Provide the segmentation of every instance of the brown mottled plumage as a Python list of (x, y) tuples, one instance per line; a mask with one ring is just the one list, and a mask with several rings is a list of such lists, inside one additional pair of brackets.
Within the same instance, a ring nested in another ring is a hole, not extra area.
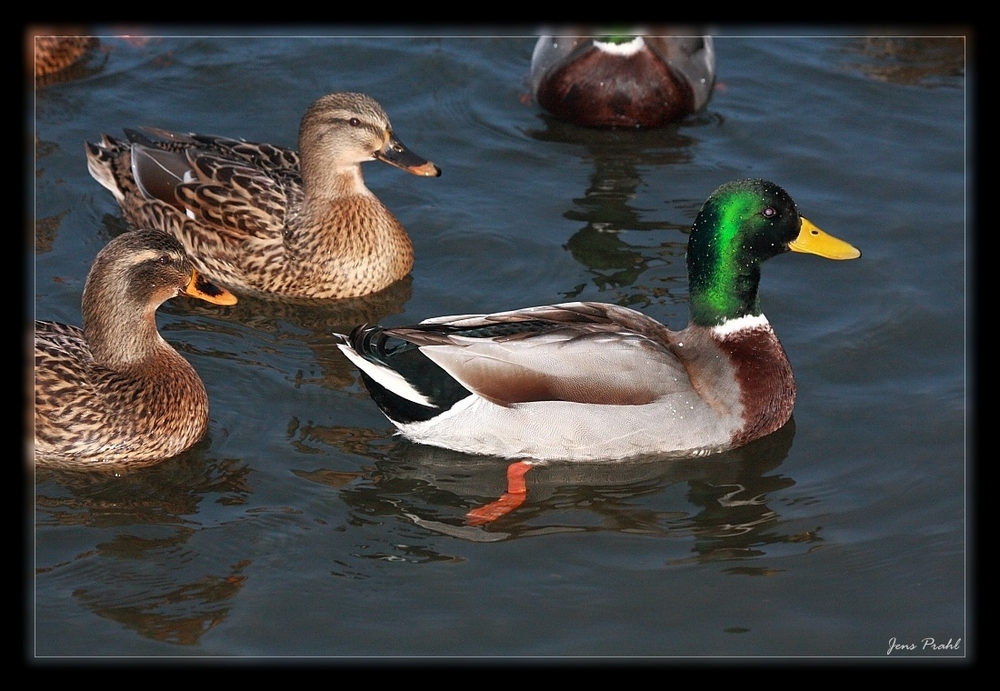
[(70, 35), (32, 35), (34, 71), (35, 78), (45, 77), (65, 69), (79, 60), (91, 49), (98, 45), (98, 39), (92, 36)]
[(46, 321), (35, 321), (34, 438), (34, 462), (39, 466), (80, 469), (113, 465), (142, 466), (179, 454), (199, 440), (208, 428), (208, 401), (204, 385), (193, 367), (159, 335), (154, 314), (161, 303), (181, 293), (217, 304), (235, 304), (235, 296), (205, 281), (193, 267), (178, 241), (159, 231), (146, 229), (121, 234), (100, 251), (87, 278), (82, 299), (83, 328)]
[(101, 144), (87, 144), (88, 167), (93, 177), (114, 194), (130, 224), (164, 230), (179, 239), (199, 270), (210, 279), (241, 294), (313, 298), (340, 298), (361, 296), (381, 290), (408, 274), (413, 265), (413, 248), (408, 235), (397, 219), (364, 184), (360, 163), (377, 159), (421, 176), (440, 176), (438, 167), (408, 151), (395, 136), (383, 108), (368, 96), (356, 93), (333, 93), (316, 100), (305, 113), (300, 126), (298, 151), (267, 144), (196, 134), (181, 134), (147, 128), (156, 140), (127, 129), (128, 143), (104, 135)]

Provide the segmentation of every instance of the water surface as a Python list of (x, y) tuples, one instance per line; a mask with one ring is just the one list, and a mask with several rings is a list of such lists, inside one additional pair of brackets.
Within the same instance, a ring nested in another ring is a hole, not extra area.
[[(35, 95), (33, 309), (36, 317), (77, 323), (84, 279), (97, 250), (125, 227), (113, 198), (87, 174), (83, 143), (141, 124), (294, 145), (300, 116), (311, 101), (330, 90), (362, 90), (383, 103), (401, 140), (444, 170), (439, 179), (421, 179), (375, 162), (364, 165), (365, 180), (411, 232), (418, 258), (411, 277), (376, 299), (292, 306), (248, 298), (228, 309), (173, 299), (159, 311), (160, 332), (196, 366), (213, 405), (209, 433), (189, 452), (151, 468), (116, 475), (37, 472), (33, 488), (31, 656), (665, 656), (886, 656), (891, 641), (919, 644), (911, 656), (959, 657), (967, 654), (966, 450), (967, 70), (962, 39), (873, 35), (750, 36), (719, 31), (717, 88), (704, 112), (677, 126), (652, 132), (583, 130), (548, 118), (526, 94), (533, 29), (519, 36), (140, 36), (123, 39), (121, 27), (103, 27), (100, 49), (74, 78), (42, 87)], [(635, 307), (676, 329), (687, 323), (686, 238), (690, 224), (707, 195), (724, 181), (745, 176), (768, 177), (786, 188), (810, 221), (863, 249), (863, 258), (849, 263), (788, 254), (765, 265), (761, 303), (788, 352), (800, 388), (793, 423), (772, 436), (734, 452), (699, 460), (537, 468), (528, 474), (528, 500), (520, 509), (481, 529), (464, 525), (464, 513), (501, 495), (506, 463), (418, 446), (397, 439), (328, 335), (368, 320), (398, 325), (440, 314), (492, 311), (572, 299), (600, 300)], [(926, 637), (960, 649), (920, 650)]]

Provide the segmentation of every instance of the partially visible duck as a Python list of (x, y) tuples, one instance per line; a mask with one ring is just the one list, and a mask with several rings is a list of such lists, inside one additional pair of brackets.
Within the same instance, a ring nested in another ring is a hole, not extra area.
[(83, 328), (47, 321), (35, 321), (34, 346), (34, 459), (37, 466), (78, 469), (114, 466), (143, 466), (178, 454), (200, 440), (208, 425), (208, 397), (197, 371), (158, 333), (154, 312), (165, 300), (183, 294), (225, 306), (237, 302), (233, 295), (201, 278), (176, 240), (160, 231), (145, 229), (124, 233), (107, 244), (98, 254), (86, 280), (82, 302)]
[(36, 28), (29, 32), (29, 39), (33, 44), (33, 71), (36, 78), (47, 77), (63, 70), (81, 60), (86, 53), (100, 43), (95, 36), (75, 35), (41, 35), (42, 29)]
[(532, 92), (539, 105), (562, 119), (582, 126), (655, 128), (680, 120), (702, 109), (709, 100), (716, 76), (714, 45), (711, 36), (687, 35), (594, 34), (581, 28), (575, 34), (573, 28), (556, 35), (543, 35), (538, 39), (532, 55), (530, 80)]
[(360, 163), (377, 159), (420, 176), (439, 176), (440, 168), (409, 151), (396, 136), (382, 107), (371, 97), (358, 93), (331, 93), (315, 101), (302, 117), (297, 151), (265, 143), (145, 128), (154, 138), (127, 129), (128, 142), (104, 135), (101, 144), (87, 143), (88, 167), (93, 177), (114, 194), (127, 221), (135, 226), (160, 228), (180, 240), (196, 266), (207, 278), (241, 294), (310, 298), (341, 298), (362, 296), (379, 291), (409, 274), (413, 264), (413, 246), (401, 223), (364, 184)]
[[(758, 289), (762, 262), (791, 250), (834, 259), (856, 259), (859, 250), (825, 233), (801, 216), (789, 195), (777, 184), (757, 178), (723, 184), (707, 199), (692, 226), (687, 255), (690, 290), (690, 323), (679, 333), (636, 311), (611, 304), (581, 301), (488, 314), (436, 317), (408, 327), (359, 326), (349, 335), (335, 334), (340, 348), (359, 369), (373, 400), (404, 436), (414, 441), (469, 453), (533, 460), (604, 461), (640, 456), (701, 456), (735, 448), (780, 429), (791, 417), (796, 391), (792, 370), (782, 346), (760, 308)], [(511, 469), (519, 480), (525, 468)]]

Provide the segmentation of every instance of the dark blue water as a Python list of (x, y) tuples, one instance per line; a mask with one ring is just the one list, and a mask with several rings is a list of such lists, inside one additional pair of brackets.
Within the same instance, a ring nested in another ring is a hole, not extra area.
[[(84, 279), (96, 252), (124, 227), (114, 199), (87, 174), (83, 143), (139, 125), (222, 134), (294, 146), (299, 120), (309, 102), (330, 90), (362, 90), (382, 102), (403, 142), (444, 169), (440, 179), (421, 179), (376, 163), (365, 164), (366, 182), (407, 226), (418, 254), (412, 277), (381, 300), (298, 307), (248, 298), (229, 309), (172, 300), (159, 311), (160, 332), (190, 360), (205, 380), (213, 408), (208, 436), (187, 453), (149, 469), (117, 474), (35, 474), (29, 654), (40, 656), (856, 656), (885, 659), (892, 643), (918, 645), (891, 655), (962, 657), (976, 644), (967, 637), (966, 297), (969, 69), (962, 39), (871, 35), (750, 36), (719, 30), (717, 87), (706, 111), (678, 126), (654, 132), (586, 131), (549, 119), (526, 95), (533, 27), (518, 36), (176, 36), (115, 37), (121, 27), (103, 27), (100, 49), (74, 79), (40, 88), (34, 96), (34, 309), (36, 317), (77, 323)], [(464, 525), (463, 514), (503, 493), (505, 464), (399, 441), (327, 334), (368, 320), (401, 325), (439, 314), (491, 311), (576, 298), (630, 305), (677, 329), (687, 323), (686, 231), (705, 198), (722, 182), (744, 176), (768, 177), (786, 188), (811, 221), (864, 251), (853, 263), (786, 254), (765, 266), (760, 299), (793, 364), (800, 390), (792, 426), (743, 449), (701, 460), (535, 468), (528, 476), (528, 501), (485, 529)], [(923, 648), (928, 637), (959, 650)]]

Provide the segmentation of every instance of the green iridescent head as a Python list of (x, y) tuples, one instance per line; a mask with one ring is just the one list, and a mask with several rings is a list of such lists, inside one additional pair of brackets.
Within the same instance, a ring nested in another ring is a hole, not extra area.
[(600, 42), (618, 45), (629, 43), (637, 38), (635, 33), (623, 33), (615, 32), (613, 28), (608, 33), (601, 35), (597, 35), (594, 40)]
[(790, 250), (815, 254), (832, 259), (853, 259), (861, 253), (850, 245), (827, 234), (799, 215), (796, 205), (784, 189), (769, 181), (758, 179), (744, 179), (723, 184), (708, 198), (692, 226), (687, 253), (691, 306), (691, 321), (698, 325), (713, 326), (738, 317), (761, 314), (758, 289), (761, 262)]

